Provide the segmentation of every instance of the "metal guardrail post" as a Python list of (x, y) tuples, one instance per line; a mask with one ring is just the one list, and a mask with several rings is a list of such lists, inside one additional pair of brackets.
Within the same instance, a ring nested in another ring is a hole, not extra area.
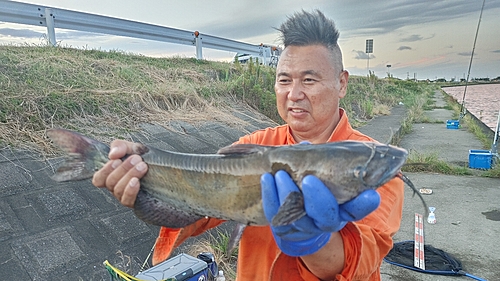
[(56, 46), (57, 44), (55, 36), (55, 30), (54, 25), (55, 27), (54, 21), (54, 17), (52, 13), (52, 9), (50, 8), (45, 8), (45, 15), (47, 31), (48, 38), (49, 42), (52, 46)]
[(202, 38), (200, 38), (198, 30), (194, 32), (195, 39), (196, 55), (197, 59), (203, 59), (202, 50)]

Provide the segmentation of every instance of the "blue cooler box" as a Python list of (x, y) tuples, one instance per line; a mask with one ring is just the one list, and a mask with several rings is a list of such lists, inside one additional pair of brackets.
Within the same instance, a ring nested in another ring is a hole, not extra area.
[(469, 168), (480, 169), (490, 169), (492, 164), (492, 160), (493, 154), (488, 150), (469, 150)]
[(459, 129), (460, 121), (458, 120), (448, 120), (447, 119), (446, 124), (447, 129)]
[(182, 281), (186, 280), (191, 281), (208, 280), (208, 264), (204, 261), (186, 254), (182, 253), (138, 274), (135, 277), (142, 280), (155, 281), (164, 280), (170, 278), (175, 278), (175, 280)]

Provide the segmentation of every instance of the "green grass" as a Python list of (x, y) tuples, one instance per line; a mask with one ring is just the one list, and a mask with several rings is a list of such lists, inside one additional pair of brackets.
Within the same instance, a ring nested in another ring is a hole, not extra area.
[(498, 178), (500, 178), (500, 159), (493, 159), (493, 166), (491, 169), (484, 171), (481, 175), (485, 177)]
[(473, 175), (472, 171), (466, 167), (459, 166), (451, 164), (445, 161), (438, 159), (437, 153), (426, 153), (424, 154), (413, 151), (411, 151), (409, 155), (408, 159), (405, 165), (402, 170), (405, 172), (429, 172), (445, 174), (450, 175)]

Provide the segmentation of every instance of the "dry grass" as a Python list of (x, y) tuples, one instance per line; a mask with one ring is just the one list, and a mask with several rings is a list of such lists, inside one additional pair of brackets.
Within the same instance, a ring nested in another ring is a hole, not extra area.
[(200, 240), (198, 244), (194, 244), (187, 250), (187, 254), (195, 257), (199, 254), (203, 252), (209, 252), (213, 254), (219, 269), (223, 271), (227, 281), (234, 281), (236, 277), (237, 251), (234, 251), (228, 258), (226, 255), (226, 247), (228, 243), (229, 238), (229, 234), (221, 231), (217, 231), (216, 234), (212, 234), (212, 232), (209, 232), (208, 239), (204, 240)]
[(229, 83), (218, 80), (220, 73), (230, 73), (234, 67), (230, 64), (177, 58), (156, 59), (113, 52), (105, 52), (45, 47), (26, 47), (0, 46), (0, 144), (51, 154), (55, 153), (45, 134), (46, 129), (54, 127), (63, 127), (80, 131), (105, 141), (124, 136), (127, 131), (137, 130), (140, 122), (150, 122), (168, 127), (171, 120), (180, 120), (193, 123), (212, 120), (225, 122), (231, 125), (244, 127), (241, 121), (231, 115), (228, 104), (232, 89)]

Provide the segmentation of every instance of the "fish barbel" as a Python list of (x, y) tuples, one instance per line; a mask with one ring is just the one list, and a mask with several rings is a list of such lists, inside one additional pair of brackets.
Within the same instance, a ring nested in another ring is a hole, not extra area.
[[(262, 204), (260, 179), (262, 174), (269, 172), (273, 174), (279, 170), (286, 170), (300, 189), (302, 180), (307, 175), (313, 175), (319, 178), (330, 190), (340, 204), (348, 201), (367, 189), (376, 189), (395, 177), (405, 180), (400, 171), (408, 155), (407, 151), (398, 147), (371, 142), (351, 141), (333, 142), (333, 143), (284, 146), (264, 146), (248, 144), (237, 144), (220, 149), (217, 154), (190, 154), (159, 150), (155, 148), (143, 146), (141, 156), (148, 165), (148, 172), (140, 181), (141, 187), (134, 205), (134, 212), (142, 220), (151, 224), (173, 228), (184, 227), (206, 216), (233, 221), (246, 225), (269, 225), (264, 215)], [(54, 143), (67, 153), (68, 157), (52, 177), (56, 181), (79, 180), (89, 178), (108, 161), (109, 146), (75, 132), (62, 129), (51, 129), (46, 132)], [(302, 195), (297, 193), (294, 200), (286, 200), (273, 221), (272, 225), (283, 225), (293, 222), (305, 214)], [(288, 214), (295, 214), (292, 218)]]

